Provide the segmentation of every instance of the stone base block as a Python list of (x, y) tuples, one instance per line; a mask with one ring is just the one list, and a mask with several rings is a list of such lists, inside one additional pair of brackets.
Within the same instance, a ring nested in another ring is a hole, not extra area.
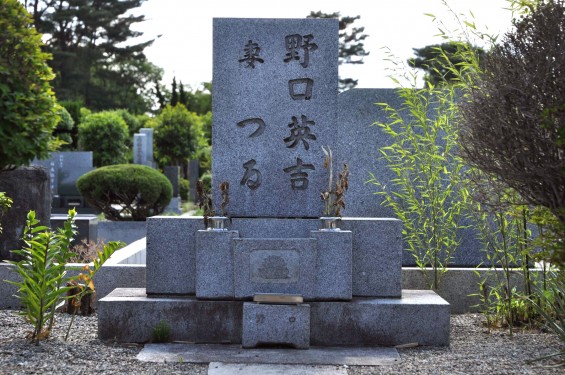
[(152, 333), (155, 327), (163, 320), (170, 328), (170, 340), (175, 341), (187, 341), (197, 343), (241, 343), (242, 323), (242, 303), (236, 303), (229, 301), (203, 301), (192, 298), (147, 297), (145, 288), (119, 288), (98, 301), (98, 333), (100, 338), (104, 340), (114, 339), (120, 342), (149, 342), (152, 338)]
[(237, 231), (217, 231), (199, 230), (196, 235), (196, 297), (203, 299), (233, 299), (234, 293), (234, 266), (233, 253), (231, 245), (232, 238), (236, 238), (238, 235)]
[(310, 341), (310, 305), (306, 304), (294, 305), (284, 305), (262, 304), (250, 303), (248, 302), (243, 304), (243, 325), (242, 346), (245, 348), (253, 348), (259, 346), (264, 346), (279, 345), (290, 346), (299, 349), (308, 349)]
[[(245, 267), (249, 268), (249, 264), (238, 264), (242, 257), (247, 259), (253, 250), (242, 245), (234, 246), (235, 255), (234, 260), (239, 279), (234, 281), (236, 298), (250, 298), (256, 292), (298, 293), (309, 299), (349, 299), (351, 295), (359, 297), (400, 298), (401, 292), (402, 239), (402, 222), (396, 219), (378, 218), (343, 218), (340, 224), (342, 232), (351, 231), (351, 259), (342, 258), (346, 254), (338, 251), (345, 248), (344, 243), (334, 248), (322, 247), (317, 251), (326, 251), (325, 258), (318, 261), (321, 270), (335, 276), (335, 279), (315, 280), (324, 282), (324, 293), (330, 290), (331, 294), (317, 295), (319, 291), (309, 290), (294, 282), (289, 268), (289, 278), (271, 280), (279, 285), (273, 289), (255, 288), (265, 279), (256, 273), (251, 278), (252, 283), (246, 281), (238, 267)], [(202, 217), (183, 217), (155, 216), (147, 219), (147, 289), (149, 294), (183, 295), (188, 296), (195, 294), (196, 276), (196, 232), (204, 228)], [(238, 231), (240, 239), (250, 244), (255, 239), (281, 239), (274, 249), (285, 250), (284, 246), (296, 239), (311, 239), (312, 231), (319, 231), (320, 219), (232, 218), (228, 230)], [(300, 264), (300, 269), (305, 279), (317, 277), (311, 264), (307, 261)], [(295, 258), (291, 252), (285, 252), (282, 260), (291, 261)], [(274, 250), (271, 246), (258, 250)], [(257, 260), (262, 257), (256, 252)], [(251, 291), (246, 285), (254, 287)], [(247, 270), (247, 275), (253, 270)]]
[[(310, 302), (310, 345), (323, 346), (391, 346), (409, 343), (445, 346), (449, 344), (450, 305), (433, 291), (425, 290), (402, 290), (402, 298), (355, 298), (350, 301), (340, 302)], [(116, 289), (107, 296), (98, 301), (99, 339), (115, 339), (121, 342), (146, 342), (151, 340), (153, 328), (163, 319), (171, 328), (171, 339), (192, 342), (224, 343), (229, 342), (235, 344), (242, 343), (243, 301), (208, 301), (198, 300), (194, 297), (164, 298), (147, 296), (144, 288)]]

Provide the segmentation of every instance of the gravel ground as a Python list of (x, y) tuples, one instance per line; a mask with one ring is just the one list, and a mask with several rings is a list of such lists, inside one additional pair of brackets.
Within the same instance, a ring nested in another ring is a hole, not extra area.
[[(30, 328), (16, 312), (11, 310), (0, 310), (0, 374), (92, 374), (96, 373), (111, 374), (207, 374), (207, 364), (177, 363), (152, 363), (136, 361), (136, 356), (143, 346), (101, 341), (97, 339), (97, 316), (83, 317), (77, 316), (67, 342), (63, 339), (70, 317), (64, 314), (58, 314), (56, 327), (50, 338), (36, 346), (29, 343), (24, 337)], [(399, 350), (401, 358), (400, 363), (389, 366), (349, 366), (347, 370), (349, 375), (382, 374), (532, 374), (538, 375), (565, 373), (565, 363), (549, 360), (527, 364), (528, 360), (555, 352), (563, 348), (555, 335), (538, 331), (521, 331), (511, 336), (505, 331), (490, 331), (482, 325), (483, 318), (478, 314), (452, 315), (451, 324), (451, 347), (419, 347)]]

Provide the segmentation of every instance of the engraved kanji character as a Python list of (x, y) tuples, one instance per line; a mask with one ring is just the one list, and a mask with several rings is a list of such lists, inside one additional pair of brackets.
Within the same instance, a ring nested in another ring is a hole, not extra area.
[(313, 86), (314, 81), (309, 78), (301, 78), (289, 80), (288, 84), (289, 88), (289, 94), (293, 100), (310, 100), (312, 96), (312, 92)]
[(307, 189), (309, 183), (308, 178), (308, 174), (302, 170), (315, 170), (314, 165), (310, 164), (303, 163), (302, 158), (296, 158), (297, 165), (288, 167), (282, 170), (286, 173), (290, 173), (291, 181), (291, 185), (293, 190), (303, 190)]
[(311, 40), (314, 38), (312, 34), (302, 36), (298, 34), (293, 34), (285, 37), (285, 45), (288, 52), (286, 54), (284, 60), (285, 63), (294, 60), (300, 60), (299, 48), (303, 50), (303, 59), (300, 63), (304, 68), (308, 67), (309, 63), (309, 57), (310, 51), (315, 51), (318, 47), (315, 43), (311, 43)]
[(245, 55), (244, 53), (244, 58), (237, 60), (240, 62), (246, 62), (246, 67), (255, 69), (255, 63), (264, 63), (264, 61), (259, 55), (261, 49), (257, 43), (249, 40), (244, 49)]
[(291, 135), (283, 140), (287, 144), (287, 148), (295, 148), (301, 140), (303, 144), (306, 151), (310, 149), (307, 140), (315, 140), (317, 139), (315, 135), (311, 133), (310, 126), (316, 123), (312, 120), (308, 120), (305, 115), (301, 115), (301, 122), (299, 123), (296, 116), (292, 116), (292, 123), (288, 124), (289, 128), (291, 128)]

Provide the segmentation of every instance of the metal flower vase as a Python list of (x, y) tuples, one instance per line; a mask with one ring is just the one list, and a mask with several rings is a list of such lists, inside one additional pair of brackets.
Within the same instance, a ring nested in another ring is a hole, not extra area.
[(340, 231), (339, 224), (341, 217), (335, 217), (331, 216), (333, 217), (321, 217), (320, 219), (322, 223), (322, 227), (321, 230), (324, 231)]
[(227, 220), (228, 222), (228, 217), (224, 216), (210, 216), (212, 217), (208, 217), (208, 225), (207, 230), (216, 231), (225, 231), (227, 230), (226, 225)]

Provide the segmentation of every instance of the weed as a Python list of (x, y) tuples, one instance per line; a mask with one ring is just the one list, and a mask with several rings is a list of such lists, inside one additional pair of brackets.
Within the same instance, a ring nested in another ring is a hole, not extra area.
[(163, 343), (168, 342), (170, 341), (170, 337), (171, 329), (169, 325), (163, 320), (162, 320), (153, 328), (152, 335), (152, 341), (156, 343)]

